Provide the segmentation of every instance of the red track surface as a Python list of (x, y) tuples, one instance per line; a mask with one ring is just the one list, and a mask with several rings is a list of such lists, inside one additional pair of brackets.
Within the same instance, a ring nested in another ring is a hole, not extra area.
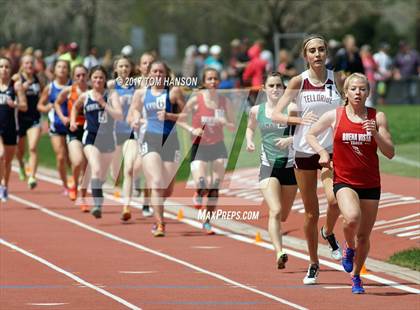
[[(372, 232), (371, 241), (372, 239), (369, 257), (385, 261), (394, 253), (411, 247), (415, 247), (419, 245), (420, 239), (412, 240), (408, 238), (400, 238), (393, 235), (384, 234), (382, 230), (377, 230)], [(420, 179), (381, 174), (383, 192), (388, 192), (413, 197), (420, 201)], [(244, 221), (251, 225), (267, 229), (268, 217), (268, 208), (265, 203), (250, 205), (250, 201), (243, 198), (235, 197), (235, 206), (227, 205), (220, 207), (224, 210), (245, 211), (260, 211), (260, 216), (258, 220)], [(390, 220), (401, 217), (420, 212), (420, 203), (416, 202), (405, 204), (398, 204), (402, 201), (395, 201), (395, 205), (388, 207), (379, 209), (377, 221), (384, 220)], [(284, 233), (301, 239), (305, 239), (304, 233), (302, 228), (303, 224), (303, 214), (292, 210), (286, 222), (282, 224)], [(175, 191), (178, 197), (192, 197), (193, 190), (187, 189), (185, 183), (177, 183)], [(338, 240), (344, 242), (344, 237), (342, 231), (341, 220), (339, 219), (335, 228), (335, 233)], [(325, 217), (321, 217), (319, 226), (325, 222)], [(319, 189), (319, 194), (323, 193), (323, 189)], [(254, 176), (259, 176), (256, 170)], [(301, 198), (298, 192), (297, 199)], [(185, 201), (185, 199), (177, 199), (180, 201)], [(170, 199), (177, 200), (175, 197)], [(413, 222), (411, 225), (417, 224)], [(323, 242), (320, 237), (320, 242)]]
[[(61, 187), (42, 181), (34, 192), (27, 191), (25, 184), (17, 181), (14, 174), (10, 187), (14, 195), (79, 222), (71, 223), (27, 206), (12, 199), (0, 207), (0, 238), (44, 259), (92, 284), (96, 285), (138, 307), (144, 309), (284, 309), (291, 307), (276, 300), (275, 296), (306, 308), (317, 309), (353, 308), (360, 309), (418, 309), (419, 296), (368, 280), (364, 281), (368, 293), (363, 296), (353, 296), (349, 287), (350, 281), (348, 274), (322, 266), (318, 286), (302, 286), (302, 280), (307, 268), (307, 261), (291, 256), (286, 271), (275, 270), (274, 252), (254, 245), (241, 242), (222, 236), (208, 236), (199, 230), (180, 222), (168, 220), (167, 237), (159, 239), (153, 238), (150, 233), (152, 219), (144, 219), (136, 212), (134, 220), (123, 226), (119, 220), (120, 207), (106, 206), (103, 219), (95, 220), (91, 215), (82, 213), (65, 197), (61, 196)], [(0, 245), (0, 304), (2, 309), (30, 309), (34, 308), (67, 309), (121, 309), (125, 306), (90, 288), (82, 287), (72, 279), (4, 245)], [(293, 213), (286, 227), (291, 235), (301, 236), (301, 215)], [(231, 284), (220, 275), (270, 295), (269, 297)], [(111, 235), (105, 236), (76, 225), (80, 222)], [(159, 252), (186, 262), (182, 263), (158, 256)], [(30, 303), (64, 303), (52, 306), (35, 306)], [(253, 225), (266, 226), (267, 218), (263, 217)], [(372, 246), (373, 253), (382, 242), (375, 239)], [(133, 243), (129, 244), (109, 238), (116, 236)], [(386, 275), (376, 274), (391, 280), (398, 281)], [(417, 289), (420, 287), (399, 281)], [(136, 244), (147, 248), (139, 249)], [(258, 207), (262, 212), (265, 207)]]

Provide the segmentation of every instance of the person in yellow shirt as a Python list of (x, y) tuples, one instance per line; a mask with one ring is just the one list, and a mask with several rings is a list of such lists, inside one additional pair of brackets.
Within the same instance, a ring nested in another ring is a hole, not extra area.
[(71, 67), (71, 71), (76, 65), (80, 65), (83, 64), (83, 58), (78, 54), (79, 50), (79, 45), (75, 42), (71, 42), (67, 47), (67, 52), (59, 56), (59, 60), (65, 60), (69, 62)]

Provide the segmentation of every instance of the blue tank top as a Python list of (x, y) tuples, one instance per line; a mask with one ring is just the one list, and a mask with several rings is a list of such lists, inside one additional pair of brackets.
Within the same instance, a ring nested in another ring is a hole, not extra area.
[(123, 116), (123, 120), (121, 121), (116, 121), (115, 129), (116, 133), (124, 133), (128, 135), (132, 132), (132, 129), (126, 121), (126, 120), (131, 102), (132, 98), (134, 94), (135, 90), (134, 84), (130, 84), (129, 88), (125, 88), (120, 85), (116, 79), (115, 81), (115, 90), (118, 94), (122, 105)]
[(151, 88), (147, 88), (146, 93), (144, 100), (144, 107), (147, 117), (147, 123), (146, 132), (153, 133), (161, 135), (169, 135), (174, 127), (175, 123), (176, 122), (168, 120), (162, 121), (158, 120), (157, 116), (157, 112), (164, 110), (169, 113), (173, 113), (173, 106), (170, 101), (169, 94), (169, 89), (165, 88), (159, 95), (155, 96), (151, 93)]
[(8, 87), (5, 91), (0, 91), (0, 128), (15, 128), (16, 130), (16, 119), (15, 121), (16, 115), (15, 108), (11, 108), (7, 103), (8, 99), (10, 99), (14, 101), (16, 97), (14, 89), (14, 84), (11, 80)]
[[(26, 112), (19, 111), (18, 116), (19, 120), (25, 121), (40, 120), (40, 113), (37, 109), (37, 104), (39, 100), (40, 96), (40, 82), (35, 74), (31, 83), (27, 89), (26, 88), (25, 94), (27, 101), (28, 108)], [(20, 76), (22, 84), (26, 82), (26, 80), (22, 74)]]
[[(97, 101), (92, 98), (92, 89), (87, 94), (86, 99), (84, 103), (83, 109), (86, 120), (85, 124), (85, 128), (88, 132), (101, 134), (108, 135), (106, 134), (112, 135), (114, 128), (114, 120), (110, 114), (106, 112), (104, 108), (101, 107)], [(108, 94), (106, 91), (103, 96), (106, 103), (108, 99)]]
[[(67, 130), (67, 126), (66, 128), (57, 114), (56, 115), (55, 109), (51, 109), (48, 113), (48, 117), (50, 124), (50, 128), (56, 131), (61, 132), (66, 132)], [(64, 87), (72, 84), (71, 80), (69, 80), (66, 84), (66, 85), (62, 87), (58, 87), (54, 81), (53, 80), (50, 84), (49, 91), (48, 102), (54, 104), (59, 94), (63, 89)], [(61, 105), (61, 110), (64, 116), (68, 116), (68, 111), (67, 98)]]

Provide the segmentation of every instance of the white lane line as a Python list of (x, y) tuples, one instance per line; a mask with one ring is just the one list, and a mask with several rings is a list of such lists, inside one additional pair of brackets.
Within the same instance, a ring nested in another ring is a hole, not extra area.
[(119, 271), (119, 273), (124, 274), (146, 274), (157, 273), (157, 271)]
[(413, 200), (409, 201), (403, 201), (395, 203), (391, 203), (387, 204), (379, 205), (379, 209), (389, 207), (402, 205), (411, 204), (420, 203), (420, 200)]
[(420, 216), (420, 213), (415, 213), (410, 215), (398, 218), (397, 218), (390, 220), (380, 220), (376, 222), (374, 226), (377, 226), (392, 223), (404, 220), (409, 219)]
[(379, 227), (374, 227), (373, 230), (376, 230), (388, 228), (402, 225), (411, 223), (420, 222), (420, 220), (419, 219), (415, 219), (413, 220), (405, 221), (391, 224), (387, 225), (377, 226)]
[(419, 168), (420, 168), (420, 162), (414, 160), (408, 159), (397, 155), (396, 154), (392, 160), (403, 164), (413, 166)]
[(402, 232), (411, 230), (415, 229), (420, 228), (420, 225), (411, 225), (413, 226), (409, 226), (401, 228), (400, 228), (389, 230), (384, 231), (385, 234), (396, 234)]
[[(404, 285), (398, 283), (378, 276), (368, 275), (363, 275), (361, 276), (374, 281), (383, 284), (391, 286), (396, 289), (397, 289), (411, 293), (420, 294), (420, 290)], [(265, 242), (255, 243), (255, 240), (253, 239), (225, 231), (215, 227), (213, 229), (215, 233), (222, 234), (230, 238), (247, 243), (257, 245), (269, 249), (274, 250), (274, 247), (272, 245)], [(341, 271), (343, 270), (342, 266), (338, 264), (321, 259), (320, 258), (320, 263), (333, 269)], [(289, 254), (307, 261), (309, 260), (309, 256), (293, 250), (284, 249)], [(61, 185), (60, 181), (57, 179), (42, 175), (38, 174), (38, 178), (51, 183)], [(202, 223), (189, 219), (185, 219), (181, 220), (183, 222), (199, 229), (203, 228), (202, 227)], [(177, 215), (165, 212), (165, 216), (173, 219), (177, 219)], [(46, 211), (51, 212), (47, 209), (41, 207), (41, 209), (45, 209)], [(113, 195), (106, 195), (109, 196), (111, 200)], [(158, 252), (158, 256), (162, 254)], [(74, 220), (69, 218), (72, 222)], [(77, 222), (79, 223), (84, 225), (83, 223)], [(56, 214), (60, 216), (62, 215)]]
[[(352, 287), (349, 285), (343, 285), (341, 286), (323, 286), (323, 288), (328, 289), (349, 289)], [(370, 289), (379, 289), (383, 288), (379, 286), (363, 285), (363, 286), (366, 290), (367, 288)]]
[(110, 298), (127, 307), (131, 309), (138, 310), (142, 309), (117, 296), (101, 288), (96, 286), (65, 270), (61, 268), (42, 258), (31, 253), (1, 238), (0, 239), (0, 244), (1, 244), (21, 253), (22, 254), (27, 256), (39, 262), (60, 273), (72, 279), (77, 282), (94, 290)]
[(417, 231), (413, 231), (397, 234), (398, 237), (406, 237), (420, 235), (420, 230), (415, 230)]
[(73, 224), (82, 228), (118, 242), (122, 243), (146, 252), (160, 257), (187, 267), (236, 286), (241, 288), (263, 296), (296, 309), (306, 310), (307, 308), (291, 302), (287, 300), (257, 289), (251, 287), (230, 279), (220, 274), (212, 272), (200, 267), (169, 255), (159, 252), (145, 246), (127, 240), (107, 232), (95, 228), (66, 216), (60, 214), (43, 207), (37, 204), (13, 195), (9, 195), (10, 198), (20, 203), (41, 211), (42, 212), (51, 216)]
[(63, 303), (59, 302), (61, 303), (26, 303), (26, 305), (33, 306), (60, 306), (70, 304), (68, 303)]
[(420, 239), (420, 236), (418, 236), (410, 238), (410, 240), (413, 240)]
[[(261, 242), (255, 243), (255, 240), (244, 236), (233, 233), (228, 232), (215, 227), (211, 229), (217, 234), (223, 235), (229, 238), (250, 244), (252, 244), (268, 249), (275, 251), (273, 245), (266, 242)], [(370, 275), (362, 275), (360, 276), (371, 280), (375, 282), (379, 283), (404, 291), (411, 293), (420, 294), (420, 290), (404, 285), (398, 283), (394, 281), (383, 278), (378, 276)], [(306, 254), (305, 254), (289, 249), (284, 248), (285, 252), (290, 255), (294, 256), (303, 260), (308, 261), (310, 257)], [(320, 264), (331, 268), (336, 270), (343, 271), (343, 267), (339, 264), (322, 259), (320, 259)], [(184, 218), (182, 221), (187, 224), (200, 229), (202, 225), (201, 223), (194, 220)], [(177, 216), (175, 214), (165, 213), (165, 217), (173, 219), (177, 219)]]

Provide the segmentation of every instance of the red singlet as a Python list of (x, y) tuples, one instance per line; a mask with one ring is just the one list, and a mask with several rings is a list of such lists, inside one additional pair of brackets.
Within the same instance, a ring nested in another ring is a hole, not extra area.
[[(334, 184), (341, 183), (345, 183), (357, 188), (373, 188), (380, 187), (380, 183), (379, 162), (377, 152), (377, 145), (373, 136), (362, 128), (362, 123), (354, 123), (348, 118), (345, 107), (340, 107), (336, 109), (336, 123), (334, 131), (334, 144), (333, 148), (334, 156), (333, 160), (334, 168)], [(367, 116), (369, 120), (376, 120), (376, 110), (372, 108), (367, 108)]]
[(197, 109), (194, 113), (192, 119), (192, 126), (195, 128), (202, 128), (204, 132), (201, 137), (192, 136), (192, 140), (194, 144), (210, 145), (215, 144), (219, 142), (224, 140), (223, 127), (217, 120), (218, 117), (226, 117), (226, 102), (224, 97), (218, 96), (218, 109), (212, 109), (207, 107), (204, 101), (204, 98), (202, 94), (197, 94)]

